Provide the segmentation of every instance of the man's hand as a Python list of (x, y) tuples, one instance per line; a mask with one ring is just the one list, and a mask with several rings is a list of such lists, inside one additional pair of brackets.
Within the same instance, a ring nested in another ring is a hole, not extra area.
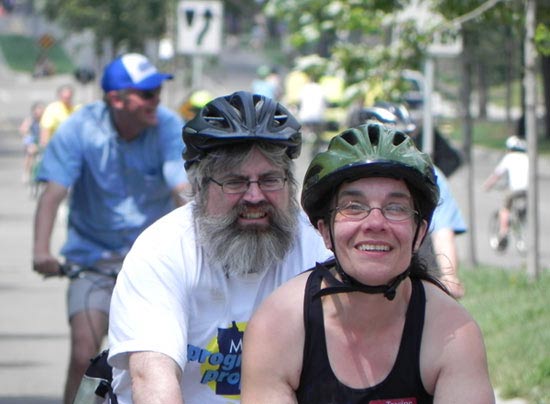
[(35, 254), (33, 258), (33, 270), (47, 277), (60, 275), (60, 263), (55, 257), (50, 254)]

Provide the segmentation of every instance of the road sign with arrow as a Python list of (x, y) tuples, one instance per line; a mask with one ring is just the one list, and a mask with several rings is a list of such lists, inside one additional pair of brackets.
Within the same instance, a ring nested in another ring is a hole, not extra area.
[(223, 13), (223, 7), (221, 1), (181, 0), (178, 6), (178, 16), (177, 20), (178, 32), (177, 48), (179, 53), (186, 54), (218, 54), (221, 48)]

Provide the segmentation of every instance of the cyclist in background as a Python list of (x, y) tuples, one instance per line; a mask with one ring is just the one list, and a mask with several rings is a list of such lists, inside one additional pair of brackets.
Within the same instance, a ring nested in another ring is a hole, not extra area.
[[(36, 208), (34, 230), (33, 269), (44, 276), (58, 274), (60, 263), (50, 250), (50, 242), (57, 213), (61, 203), (70, 192), (67, 238), (61, 252), (68, 263), (97, 268), (110, 275), (119, 271), (126, 254), (141, 231), (162, 216), (184, 202), (179, 194), (185, 190), (187, 180), (181, 155), (184, 147), (180, 137), (182, 121), (176, 114), (159, 105), (162, 82), (172, 78), (171, 74), (160, 73), (142, 54), (125, 54), (105, 66), (102, 82), (104, 99), (82, 107), (61, 124), (44, 152), (38, 179), (46, 183)], [(92, 273), (83, 273), (81, 277), (71, 280), (68, 289), (67, 304), (71, 335), (70, 361), (64, 396), (65, 404), (72, 403), (80, 381), (92, 357), (96, 355), (107, 330), (109, 304), (114, 282), (113, 277)]]
[[(443, 172), (435, 164), (435, 170), (437, 177), (437, 183), (440, 189), (440, 200), (435, 210), (429, 231), (429, 236), (422, 244), (419, 254), (429, 266), (438, 268), (441, 280), (455, 298), (463, 297), (465, 290), (463, 285), (458, 276), (459, 262), (456, 241), (456, 236), (467, 232), (467, 227), (460, 210), (458, 204), (452, 194), (451, 189)], [(406, 108), (400, 104), (386, 103), (379, 103), (378, 106), (366, 108), (361, 111), (359, 117), (362, 121), (374, 120), (398, 129), (411, 136), (416, 143), (416, 139), (411, 135), (418, 135), (416, 126), (410, 117)]]
[(312, 144), (312, 151), (314, 155), (321, 146), (323, 142), (322, 136), (326, 126), (325, 112), (327, 107), (327, 102), (324, 90), (319, 81), (319, 77), (312, 73), (307, 74), (308, 80), (301, 90), (299, 96), (299, 103), (298, 118), (303, 125), (304, 139)]
[(79, 106), (73, 104), (74, 90), (70, 84), (66, 84), (59, 87), (57, 91), (57, 100), (50, 103), (46, 106), (40, 121), (41, 132), (40, 135), (40, 146), (44, 149), (61, 123), (65, 121)]
[[(434, 163), (445, 175), (445, 177), (450, 178), (462, 164), (463, 158), (461, 152), (450, 143), (441, 133), (435, 125), (433, 128), (433, 136), (434, 140), (432, 158)], [(406, 132), (414, 141), (417, 147), (422, 150), (424, 141), (423, 136), (423, 128), (419, 122), (413, 119), (408, 109), (405, 105), (397, 103), (379, 101), (374, 104), (375, 107), (383, 108), (393, 113), (403, 125), (407, 128)]]
[(45, 107), (43, 102), (35, 102), (31, 107), (31, 114), (22, 121), (19, 128), (20, 133), (23, 138), (24, 152), (25, 153), (24, 160), (24, 169), (22, 179), (25, 184), (30, 181), (34, 181), (33, 174), (33, 169), (38, 157), (40, 146), (40, 121)]
[(208, 90), (200, 89), (198, 90), (194, 90), (181, 105), (179, 109), (179, 112), (185, 123), (186, 122), (194, 118), (194, 117), (199, 110), (210, 101), (214, 98)]
[(505, 143), (507, 151), (495, 168), (483, 184), (483, 189), (487, 191), (493, 188), (500, 180), (504, 180), (507, 185), (507, 192), (504, 198), (503, 203), (499, 211), (499, 234), (497, 248), (500, 251), (504, 251), (508, 244), (508, 239), (511, 207), (516, 200), (526, 198), (527, 194), (529, 173), (529, 162), (527, 153), (525, 140), (515, 136), (510, 136)]
[(281, 97), (281, 87), (279, 81), (278, 75), (276, 69), (268, 67), (267, 65), (263, 65), (258, 68), (256, 72), (257, 76), (253, 81), (251, 87), (252, 89), (252, 93), (265, 96), (265, 97), (277, 100)]

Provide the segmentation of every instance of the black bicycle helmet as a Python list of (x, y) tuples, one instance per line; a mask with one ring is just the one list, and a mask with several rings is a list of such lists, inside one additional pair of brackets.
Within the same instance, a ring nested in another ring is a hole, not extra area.
[(299, 157), (301, 149), (301, 139), (300, 124), (288, 110), (279, 103), (267, 97), (243, 91), (239, 91), (229, 95), (217, 98), (206, 104), (191, 121), (184, 125), (182, 134), (186, 149), (182, 156), (186, 160), (185, 167), (189, 168), (192, 164), (199, 161), (213, 149), (245, 142), (261, 140), (286, 146), (288, 156), (292, 159)]
[(359, 116), (360, 120), (363, 124), (370, 120), (374, 120), (384, 124), (388, 124), (392, 126), (396, 129), (404, 132), (408, 134), (412, 133), (416, 128), (416, 125), (412, 119), (409, 112), (405, 106), (401, 104), (389, 102), (377, 102), (373, 107), (365, 108), (359, 112)]
[(432, 161), (428, 155), (418, 150), (410, 137), (404, 133), (384, 126), (379, 123), (372, 122), (345, 131), (332, 139), (326, 151), (318, 154), (310, 164), (305, 176), (301, 202), (313, 225), (317, 227), (317, 220), (328, 217), (331, 198), (343, 182), (350, 182), (365, 177), (388, 177), (402, 179), (407, 183), (415, 202), (415, 208), (419, 211), (420, 219), (425, 219), (429, 223), (439, 200), (439, 191)]

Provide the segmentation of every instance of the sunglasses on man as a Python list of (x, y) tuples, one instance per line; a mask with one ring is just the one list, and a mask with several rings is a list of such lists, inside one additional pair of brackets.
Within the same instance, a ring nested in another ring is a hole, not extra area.
[(160, 94), (161, 90), (161, 87), (157, 87), (157, 88), (149, 90), (132, 90), (132, 92), (142, 99), (145, 100), (150, 100), (156, 97)]

